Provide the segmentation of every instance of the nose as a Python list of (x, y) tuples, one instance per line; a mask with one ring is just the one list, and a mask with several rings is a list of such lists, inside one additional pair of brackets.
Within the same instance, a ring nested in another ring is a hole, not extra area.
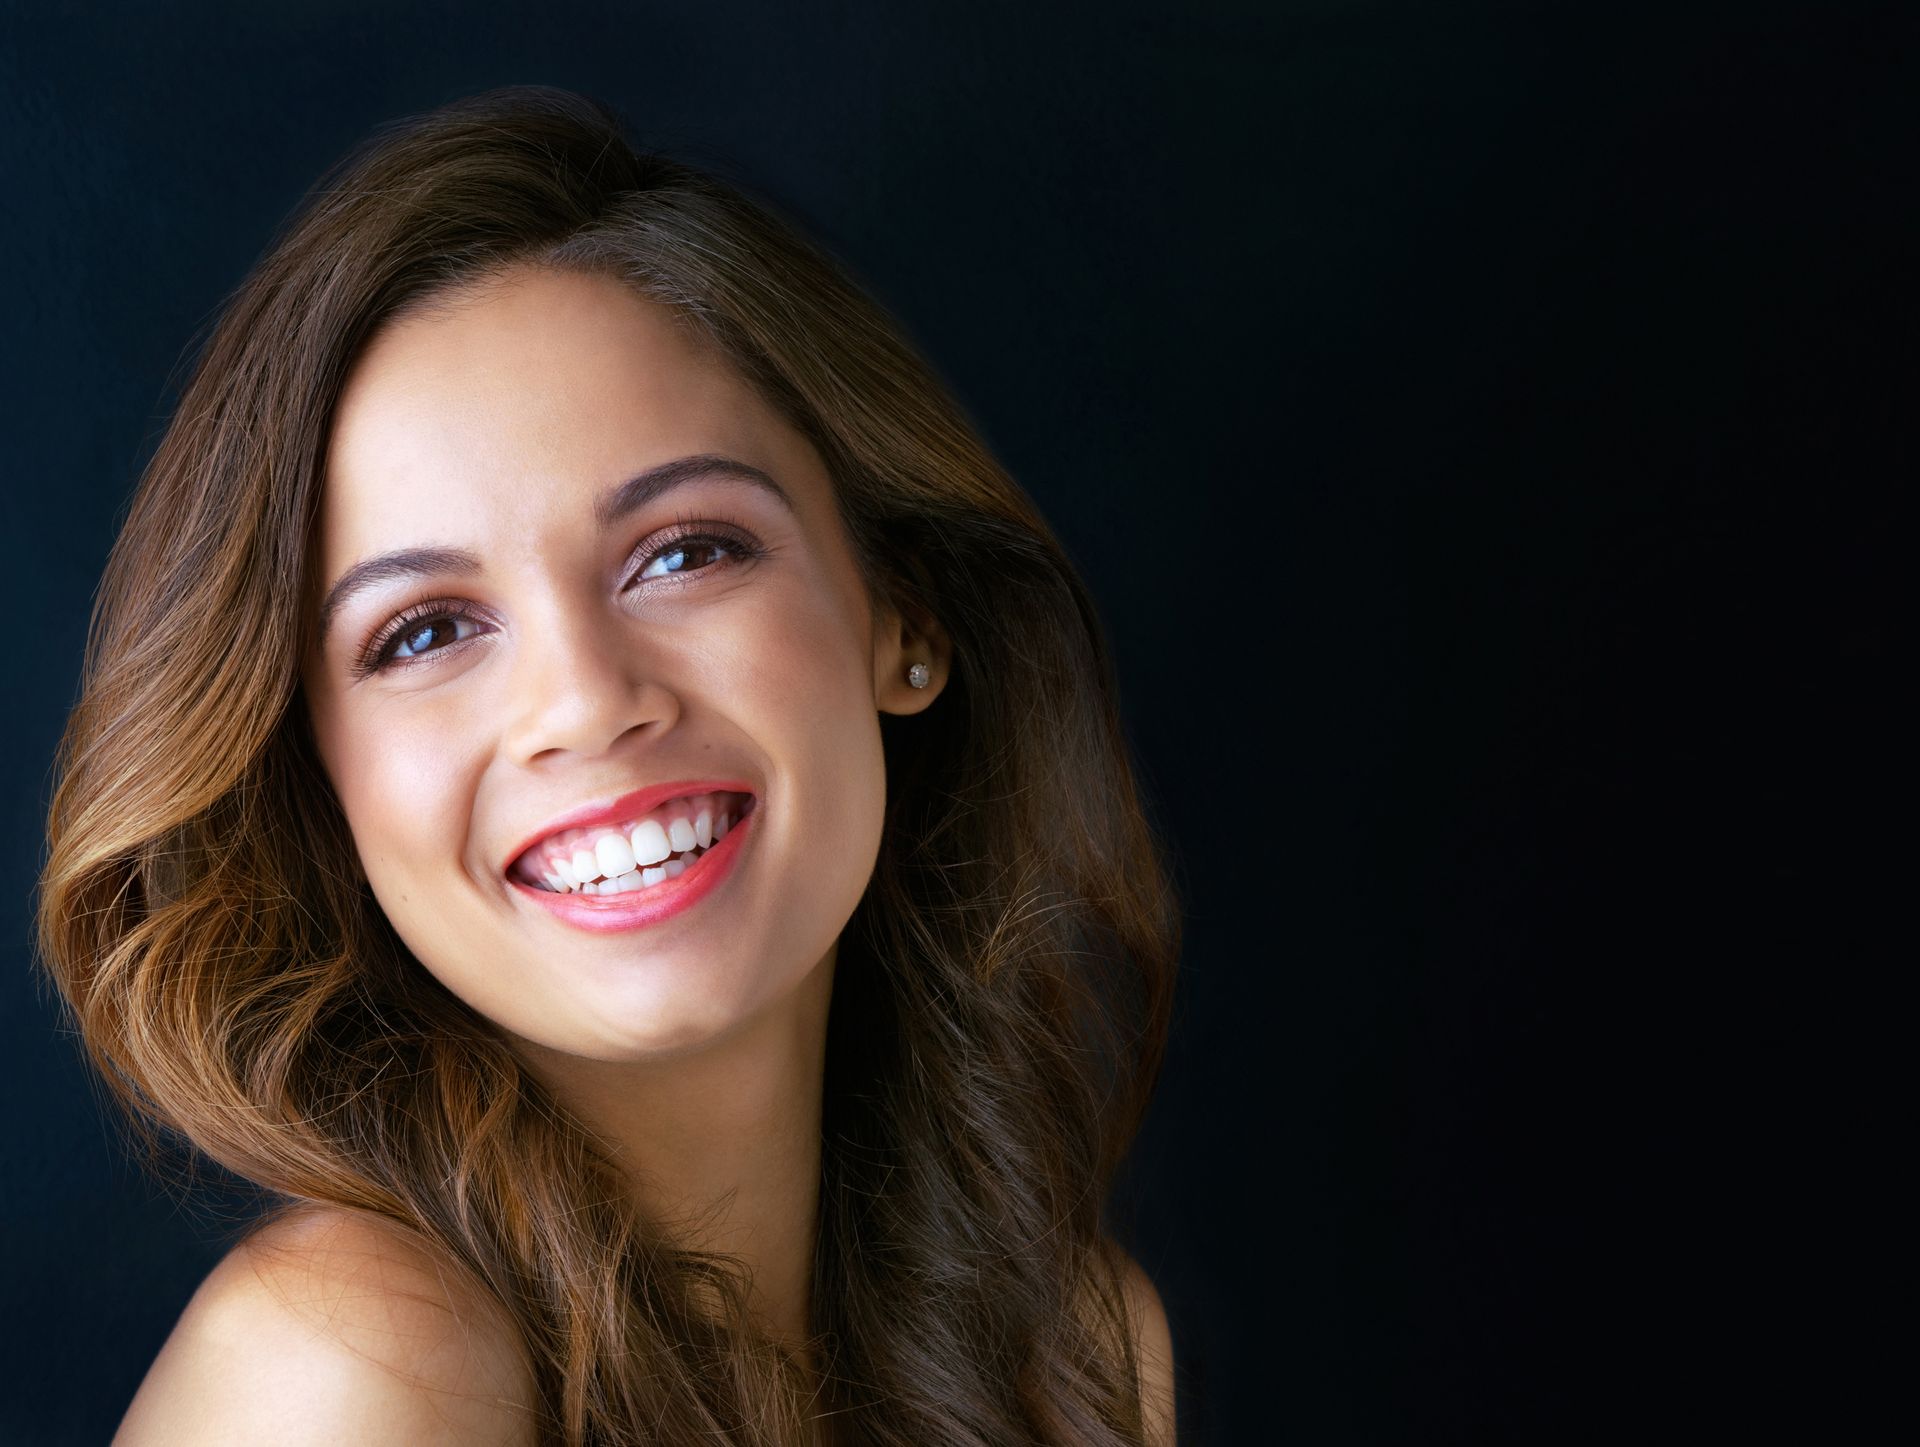
[(679, 699), (663, 678), (665, 661), (632, 621), (605, 610), (576, 606), (554, 608), (536, 622), (525, 623), (513, 643), (514, 662), (506, 681), (504, 747), (516, 763), (531, 763), (556, 754), (600, 755), (637, 730), (661, 734), (672, 728), (679, 715)]

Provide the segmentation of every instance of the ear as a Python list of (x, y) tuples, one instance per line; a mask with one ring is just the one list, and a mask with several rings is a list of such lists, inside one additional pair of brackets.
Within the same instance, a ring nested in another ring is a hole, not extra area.
[[(939, 696), (951, 674), (952, 650), (950, 640), (938, 621), (917, 608), (904, 609), (889, 605), (876, 609), (874, 617), (873, 681), (876, 706), (882, 712), (905, 716), (921, 712)], [(929, 676), (925, 687), (913, 687), (908, 672), (915, 663), (925, 665)]]

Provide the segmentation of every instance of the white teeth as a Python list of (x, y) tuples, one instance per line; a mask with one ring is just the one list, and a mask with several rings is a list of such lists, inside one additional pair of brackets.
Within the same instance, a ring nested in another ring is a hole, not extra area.
[[(671, 857), (659, 866), (631, 868), (609, 872), (605, 879), (593, 879), (582, 883), (561, 872), (549, 872), (541, 876), (547, 888), (554, 892), (602, 895), (632, 892), (650, 887), (679, 876), (705, 855), (707, 846), (702, 846), (700, 852), (687, 857)], [(723, 833), (726, 819), (723, 813), (720, 827), (716, 827), (715, 838)]]
[[(567, 850), (565, 854), (531, 855), (520, 865), (522, 881), (539, 883), (556, 892), (613, 893), (644, 887), (678, 875), (704, 851), (726, 837), (736, 821), (730, 796), (709, 794), (689, 797), (667, 807), (691, 811), (669, 819), (662, 813), (641, 820), (628, 831), (572, 831), (576, 843), (570, 848), (556, 839), (546, 847)], [(620, 886), (623, 877), (636, 881)]]
[(596, 841), (595, 849), (600, 871), (606, 878), (613, 879), (636, 868), (636, 857), (627, 838), (617, 832), (603, 836)]
[(657, 820), (649, 818), (642, 821), (632, 831), (630, 844), (635, 863), (642, 866), (657, 864), (674, 851), (666, 832)]

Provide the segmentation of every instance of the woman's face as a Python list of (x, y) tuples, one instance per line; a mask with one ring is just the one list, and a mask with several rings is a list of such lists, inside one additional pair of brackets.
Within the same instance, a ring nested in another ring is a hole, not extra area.
[[(714, 1042), (790, 996), (815, 970), (831, 971), (835, 942), (868, 883), (880, 843), (885, 792), (878, 712), (914, 713), (934, 699), (945, 676), (945, 642), (914, 633), (870, 603), (820, 457), (724, 361), (677, 328), (670, 312), (606, 278), (522, 269), (378, 332), (347, 381), (330, 440), (317, 554), (325, 631), (303, 674), (316, 740), (375, 896), (408, 948), (450, 991), (514, 1036), (565, 1055), (613, 1062), (665, 1058)], [(930, 663), (932, 686), (911, 688), (907, 667)]]

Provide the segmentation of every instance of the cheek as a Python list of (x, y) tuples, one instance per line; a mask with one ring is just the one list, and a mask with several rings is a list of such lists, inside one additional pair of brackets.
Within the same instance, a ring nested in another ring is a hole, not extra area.
[(760, 610), (754, 638), (737, 661), (734, 693), (759, 716), (759, 726), (769, 740), (783, 740), (790, 756), (786, 764), (804, 778), (822, 778), (879, 749), (879, 733), (872, 691), (870, 643), (867, 620), (843, 590), (816, 579), (809, 590), (789, 594), (781, 606)]
[(822, 950), (837, 937), (870, 881), (886, 809), (884, 756), (872, 686), (871, 645), (865, 615), (851, 615), (848, 599), (824, 590), (811, 595), (812, 608), (797, 606), (780, 611), (749, 665), (758, 672), (740, 680), (739, 697), (750, 701), (757, 718), (750, 728), (761, 734), (773, 752), (785, 799), (779, 831), (787, 842), (788, 890), (779, 912), (796, 939)]
[(810, 567), (755, 610), (754, 638), (749, 647), (753, 657), (745, 661), (752, 674), (741, 681), (746, 690), (768, 700), (791, 717), (802, 719), (846, 718), (851, 714), (873, 714), (871, 618), (862, 588), (849, 562), (834, 566), (816, 556)]
[(458, 857), (464, 813), (461, 807), (459, 732), (448, 720), (433, 717), (430, 709), (383, 714), (377, 709), (345, 725), (337, 718), (315, 723), (323, 757), (369, 879), (384, 905), (406, 881)]
[(339, 739), (330, 766), (370, 889), (397, 936), (416, 961), (458, 997), (488, 1015), (487, 1002), (474, 995), (474, 962), (487, 957), (475, 933), (484, 927), (461, 870), (472, 791), (460, 744), (462, 735), (453, 720), (432, 717), (433, 710), (415, 710), (415, 716), (360, 720)]

